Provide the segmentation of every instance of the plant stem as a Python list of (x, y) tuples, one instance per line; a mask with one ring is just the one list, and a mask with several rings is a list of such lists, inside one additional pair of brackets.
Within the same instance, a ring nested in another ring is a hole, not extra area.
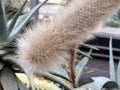
[(72, 83), (73, 88), (77, 88), (77, 85), (75, 81), (76, 78), (75, 73), (75, 69), (74, 71), (75, 67), (74, 69), (75, 65), (74, 67), (75, 63), (75, 49), (71, 49), (70, 52), (70, 57), (71, 55), (70, 60), (69, 66), (70, 70), (70, 76)]

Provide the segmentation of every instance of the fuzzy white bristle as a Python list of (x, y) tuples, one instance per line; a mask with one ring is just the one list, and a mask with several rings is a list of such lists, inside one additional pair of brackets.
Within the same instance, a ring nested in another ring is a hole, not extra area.
[(43, 71), (48, 71), (52, 68), (60, 65), (66, 61), (66, 59), (69, 59), (69, 53), (70, 49), (72, 49), (80, 43), (82, 43), (91, 38), (93, 33), (98, 29), (102, 22), (103, 23), (107, 17), (111, 16), (113, 12), (117, 9), (120, 4), (120, 0), (74, 0), (70, 5), (59, 12), (58, 13), (55, 18), (50, 25), (46, 26), (47, 25), (43, 26), (38, 24), (32, 29), (34, 30), (26, 30), (24, 34), (17, 40), (17, 45), (18, 49), (17, 54), (18, 52), (18, 58), (15, 62), (19, 64), (23, 68), (38, 74), (45, 72)]

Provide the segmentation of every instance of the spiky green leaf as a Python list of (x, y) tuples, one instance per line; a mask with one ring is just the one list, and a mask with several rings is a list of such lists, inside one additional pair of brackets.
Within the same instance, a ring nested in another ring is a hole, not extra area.
[(0, 20), (1, 18), (0, 23), (0, 42), (2, 42), (7, 41), (8, 37), (7, 23), (7, 21), (5, 13), (4, 7), (2, 3), (2, 0), (0, 0)]
[(109, 60), (110, 58), (109, 63), (109, 70), (110, 78), (114, 81), (116, 81), (116, 78), (115, 69), (113, 57), (112, 44), (112, 38), (111, 36), (109, 43), (109, 58), (110, 56)]
[(27, 76), (30, 83), (30, 85), (32, 89), (33, 90), (34, 90), (34, 79), (33, 72), (29, 71), (26, 67), (25, 69), (23, 69), (26, 75)]
[(77, 54), (80, 54), (88, 57), (91, 58), (91, 56), (82, 51), (78, 49), (77, 50)]
[(105, 83), (102, 88), (109, 89), (107, 90), (114, 89), (118, 89), (118, 86), (116, 82), (112, 81), (109, 81)]
[(108, 82), (116, 83), (115, 82), (108, 78), (106, 77), (100, 76), (98, 77), (92, 77), (93, 81), (94, 79), (94, 84), (98, 86), (98, 90), (101, 90), (102, 88), (106, 88), (108, 87), (104, 85), (107, 85)]
[(28, 90), (26, 86), (17, 78), (15, 79), (17, 79), (17, 83), (19, 90)]
[(23, 10), (23, 8), (24, 8), (27, 1), (28, 0), (25, 0), (25, 1), (21, 7), (20, 8), (12, 19), (12, 20), (9, 26), (9, 32), (11, 32), (18, 18), (21, 14)]
[[(77, 64), (75, 68), (76, 72), (76, 81), (78, 85), (80, 79), (85, 67), (88, 62), (89, 58), (86, 56), (84, 57), (83, 57), (81, 61)], [(92, 48), (88, 53), (89, 57), (92, 51)]]
[(61, 65), (61, 67), (58, 67), (52, 70), (51, 73), (51, 74), (59, 77), (67, 80), (70, 81), (69, 76), (66, 70), (65, 71), (65, 67), (64, 69)]
[(13, 71), (10, 67), (7, 66), (5, 67), (4, 68), (0, 73), (0, 80), (4, 90), (18, 90), (17, 84), (16, 77)]
[(91, 45), (85, 44), (84, 43), (81, 45), (87, 48), (89, 48), (95, 50), (99, 50), (99, 49)]
[(48, 73), (47, 73), (43, 75), (45, 78), (50, 80), (56, 83), (58, 83), (63, 86), (68, 90), (73, 90), (71, 86), (71, 83), (67, 81), (62, 78), (60, 78)]
[(48, 0), (45, 0), (45, 1), (39, 4), (31, 10), (25, 15), (20, 18), (17, 18), (22, 20), (18, 20), (22, 22), (20, 23), (19, 23), (16, 25), (15, 26), (9, 36), (10, 41), (14, 40), (19, 32), (23, 29), (25, 25), (29, 22), (32, 17), (37, 11), (37, 10), (45, 4)]

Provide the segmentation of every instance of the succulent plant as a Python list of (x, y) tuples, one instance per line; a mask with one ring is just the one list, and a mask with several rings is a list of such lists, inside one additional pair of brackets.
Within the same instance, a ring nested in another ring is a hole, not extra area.
[[(0, 13), (1, 11), (0, 17), (2, 20), (0, 22), (0, 31), (1, 29), (0, 38), (0, 60), (1, 58), (0, 65), (0, 70), (1, 70), (0, 74), (3, 74), (3, 69), (5, 72), (5, 74), (3, 75), (0, 75), (0, 78), (3, 78), (3, 76), (6, 78), (4, 81), (4, 79), (1, 79), (1, 83), (4, 89), (7, 90), (17, 90), (18, 87), (20, 90), (27, 90), (27, 89), (17, 77), (15, 74), (15, 72), (20, 72), (20, 71), (24, 72), (23, 71), (19, 66), (12, 62), (11, 63), (11, 59), (18, 59), (14, 57), (16, 48), (13, 43), (27, 23), (29, 22), (31, 18), (38, 9), (48, 1), (46, 0), (42, 3), (39, 4), (30, 11), (25, 14), (21, 15), (21, 13), (27, 1), (28, 0), (25, 0), (25, 1), (21, 7), (17, 12), (10, 20), (8, 19), (7, 19), (4, 7), (3, 5), (5, 4), (2, 4), (4, 0), (3, 0), (1, 1), (0, 2)], [(78, 51), (78, 53), (86, 56), (87, 58), (90, 57), (90, 56), (81, 51)], [(6, 81), (7, 79), (7, 75), (11, 76), (13, 78), (9, 81), (10, 82)], [(28, 72), (25, 72), (28, 76), (31, 82), (32, 82), (32, 78), (31, 75), (28, 74)], [(92, 48), (91, 46), (87, 45), (84, 44), (85, 47), (88, 47)], [(8, 70), (10, 72), (11, 70), (11, 73), (8, 74)], [(10, 88), (9, 88), (10, 86), (12, 87)], [(15, 78), (16, 80), (13, 79)], [(11, 83), (10, 85), (8, 84)], [(13, 85), (13, 88), (12, 86)], [(24, 89), (23, 88), (24, 86)]]
[(3, 1), (5, 0), (0, 0), (0, 20), (1, 18), (0, 23), (0, 81), (1, 85), (4, 90), (28, 90), (23, 83), (19, 80), (15, 74), (18, 70), (19, 72), (22, 71), (23, 73), (23, 70), (17, 65), (10, 60), (13, 59), (18, 59), (14, 57), (16, 48), (13, 43), (14, 43), (15, 40), (18, 36), (22, 30), (30, 20), (31, 18), (39, 8), (47, 2), (47, 0), (39, 4), (31, 10), (25, 14), (23, 15), (21, 15), (21, 11), (22, 12), (25, 5), (27, 1), (28, 0), (25, 0), (25, 2), (23, 4), (16, 13), (10, 20), (8, 19), (7, 19), (4, 6)]
[[(120, 79), (119, 75), (120, 73), (120, 61), (118, 65), (117, 71), (115, 71), (114, 63), (113, 59), (112, 46), (112, 39), (111, 37), (109, 45), (110, 57), (109, 65), (110, 67), (109, 66), (110, 74), (110, 78), (109, 78), (102, 76), (95, 77), (91, 77), (93, 81), (93, 82), (83, 85), (80, 86), (78, 83), (79, 83), (81, 75), (82, 75), (82, 71), (83, 72), (86, 65), (89, 60), (91, 52), (94, 47), (89, 46), (89, 48), (92, 48), (88, 54), (87, 55), (84, 53), (82, 51), (82, 54), (80, 50), (80, 53), (83, 55), (85, 55), (80, 62), (76, 64), (75, 69), (76, 80), (77, 88), (73, 88), (72, 86), (73, 82), (71, 80), (68, 72), (65, 68), (61, 67), (60, 67), (56, 69), (50, 73), (45, 74), (43, 75), (45, 78), (60, 84), (61, 85), (68, 90), (120, 90), (120, 85), (119, 87)], [(89, 45), (85, 45), (83, 46), (87, 46)]]
[[(82, 59), (75, 65), (75, 75), (76, 75), (74, 79), (75, 79), (75, 84), (78, 86), (75, 88), (73, 87), (73, 83), (70, 76), (70, 72), (64, 67), (60, 66), (62, 67), (55, 68), (52, 72), (51, 70), (51, 73), (48, 73), (42, 75), (45, 77), (45, 78), (50, 80), (59, 84), (65, 88), (65, 90), (67, 89), (68, 90), (90, 90), (86, 88), (81, 88), (81, 85), (80, 87), (79, 82), (81, 78), (82, 72), (83, 74), (84, 68), (85, 68), (87, 63), (88, 63), (90, 56), (90, 55), (92, 51), (92, 49), (90, 49), (90, 50), (87, 54), (82, 52), (82, 55), (84, 55)], [(94, 48), (94, 47), (88, 45), (84, 45), (84, 46)], [(81, 50), (80, 53), (78, 54), (81, 54)]]
[(91, 90), (120, 90), (120, 60), (118, 64), (117, 71), (115, 68), (113, 56), (112, 47), (112, 38), (111, 36), (109, 43), (109, 55), (110, 53), (109, 58), (109, 74), (110, 78), (102, 76), (94, 77), (92, 77), (93, 81), (93, 82), (87, 84), (82, 86), (82, 88), (86, 88), (87, 87), (91, 88)]

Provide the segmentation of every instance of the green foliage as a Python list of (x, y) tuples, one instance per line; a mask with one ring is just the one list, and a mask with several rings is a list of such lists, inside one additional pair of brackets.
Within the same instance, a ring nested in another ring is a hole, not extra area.
[(120, 10), (118, 10), (117, 14), (113, 16), (113, 20), (108, 21), (106, 24), (107, 26), (114, 27), (118, 27), (119, 29), (120, 25)]
[(110, 61), (109, 66), (110, 72), (109, 70), (110, 74), (110, 79), (116, 82), (118, 85), (119, 90), (120, 90), (120, 80), (119, 82), (120, 78), (120, 62), (119, 60), (117, 71), (115, 71), (114, 61), (112, 51), (112, 38), (111, 36), (109, 45), (110, 55), (110, 59), (109, 63)]
[(4, 9), (3, 7), (4, 7), (2, 3), (4, 3), (0, 0), (0, 20), (1, 18), (0, 23), (0, 43), (3, 42), (7, 41), (8, 37), (8, 32), (7, 25), (7, 21)]
[[(76, 66), (75, 68), (76, 72), (76, 80), (78, 86), (80, 79), (85, 67), (87, 64), (89, 60), (89, 58), (85, 56), (85, 58), (84, 56)], [(92, 52), (92, 48), (87, 55), (91, 56), (90, 55)]]
[(112, 45), (112, 38), (110, 38), (109, 46), (109, 50), (110, 58), (109, 57), (110, 61), (109, 59), (109, 67), (110, 65), (109, 69), (110, 73), (110, 78), (114, 81), (116, 81), (115, 68), (113, 58)]
[(112, 38), (110, 38), (109, 49), (110, 56), (109, 65), (110, 78), (105, 77), (101, 76), (97, 77), (92, 77), (93, 82), (80, 86), (78, 84), (82, 74), (87, 63), (89, 61), (90, 55), (92, 51), (92, 48), (87, 54), (87, 55), (82, 54), (85, 56), (80, 60), (80, 62), (75, 65), (76, 78), (77, 88), (73, 88), (72, 86), (72, 82), (71, 80), (68, 72), (65, 68), (61, 67), (60, 67), (56, 69), (50, 73), (44, 75), (44, 77), (57, 83), (58, 83), (64, 87), (68, 90), (120, 90), (120, 61), (119, 61), (117, 70), (115, 70), (114, 62), (113, 58), (112, 47)]
[[(45, 4), (48, 0), (45, 1), (39, 4), (27, 13), (24, 15), (18, 18), (18, 21), (14, 26), (9, 36), (11, 42), (12, 41), (16, 38), (17, 35), (28, 22), (37, 11), (37, 10)], [(22, 8), (22, 7), (21, 6), (21, 8)], [(19, 23), (18, 24), (18, 22), (19, 22)]]
[(91, 88), (91, 90), (113, 90), (118, 88), (118, 85), (116, 84), (117, 83), (108, 78), (100, 76), (97, 77), (92, 77), (93, 82), (83, 85), (82, 88), (86, 88), (87, 87)]
[(118, 10), (117, 15), (115, 19), (116, 20), (120, 20), (120, 10)]
[(4, 90), (19, 90), (17, 89), (22, 90), (28, 90), (24, 84), (19, 80), (15, 74), (15, 72), (13, 68), (12, 66), (11, 68), (11, 65), (5, 63), (1, 63), (0, 61), (0, 67), (1, 65), (0, 72), (0, 81)]
[(11, 32), (18, 18), (21, 14), (23, 10), (23, 8), (24, 8), (27, 1), (28, 0), (25, 0), (25, 1), (18, 11), (17, 12), (12, 19), (12, 20), (8, 28), (9, 28), (9, 32)]
[(43, 75), (45, 78), (57, 83), (58, 83), (68, 90), (90, 90), (86, 88), (81, 88), (78, 84), (80, 80), (81, 78), (81, 76), (87, 63), (88, 63), (91, 52), (92, 54), (92, 49), (85, 55), (84, 56), (75, 66), (76, 82), (77, 86), (78, 85), (77, 88), (73, 88), (72, 85), (73, 84), (70, 78), (69, 71), (68, 73), (67, 69), (62, 67), (62, 66), (55, 69), (50, 73), (45, 74)]
[[(106, 81), (104, 78), (106, 77), (102, 77), (101, 79), (102, 81), (101, 82), (102, 85), (101, 86), (102, 88), (106, 88), (106, 90), (111, 90), (115, 89), (120, 90), (120, 62), (118, 63), (118, 67), (116, 71), (115, 69), (113, 56), (112, 45), (112, 38), (111, 36), (109, 43), (109, 55), (110, 53), (109, 58), (109, 71), (110, 79), (106, 78)], [(99, 80), (97, 76), (96, 80), (97, 78), (99, 83), (100, 82), (100, 78)], [(102, 78), (103, 78), (104, 79), (102, 79)], [(104, 83), (104, 81), (105, 81), (105, 82)], [(97, 84), (98, 84), (98, 83), (97, 82)]]
[(107, 26), (114, 27), (120, 27), (120, 21), (116, 20), (112, 20), (114, 21), (110, 21), (106, 23)]
[[(31, 19), (32, 17), (40, 7), (44, 5), (48, 0), (46, 0), (43, 2), (39, 4), (30, 11), (23, 15), (21, 15), (22, 12), (25, 5), (27, 1), (28, 0), (25, 0), (25, 2), (23, 4), (13, 17), (9, 20), (6, 15), (4, 6), (3, 1), (5, 0), (0, 0), (0, 20), (1, 18), (0, 23), (0, 81), (2, 85), (4, 90), (28, 90), (24, 85), (17, 77), (15, 74), (16, 71), (21, 71), (21, 68), (17, 65), (15, 63), (11, 62), (11, 59), (15, 59), (17, 58), (13, 57), (16, 48), (14, 47), (13, 43), (15, 40), (18, 34), (20, 34), (21, 31)], [(28, 77), (33, 85), (32, 78), (33, 80), (32, 74), (31, 76), (28, 72), (24, 72), (28, 75)]]
[(113, 58), (112, 43), (112, 37), (110, 38), (109, 47), (109, 55), (110, 53), (109, 58), (109, 72), (110, 78), (99, 76), (101, 77), (93, 77), (91, 78), (95, 81), (86, 85), (83, 85), (83, 87), (89, 87), (93, 90), (102, 90), (100, 89), (105, 90), (120, 90), (120, 60), (118, 64), (117, 70), (115, 70), (114, 59)]

